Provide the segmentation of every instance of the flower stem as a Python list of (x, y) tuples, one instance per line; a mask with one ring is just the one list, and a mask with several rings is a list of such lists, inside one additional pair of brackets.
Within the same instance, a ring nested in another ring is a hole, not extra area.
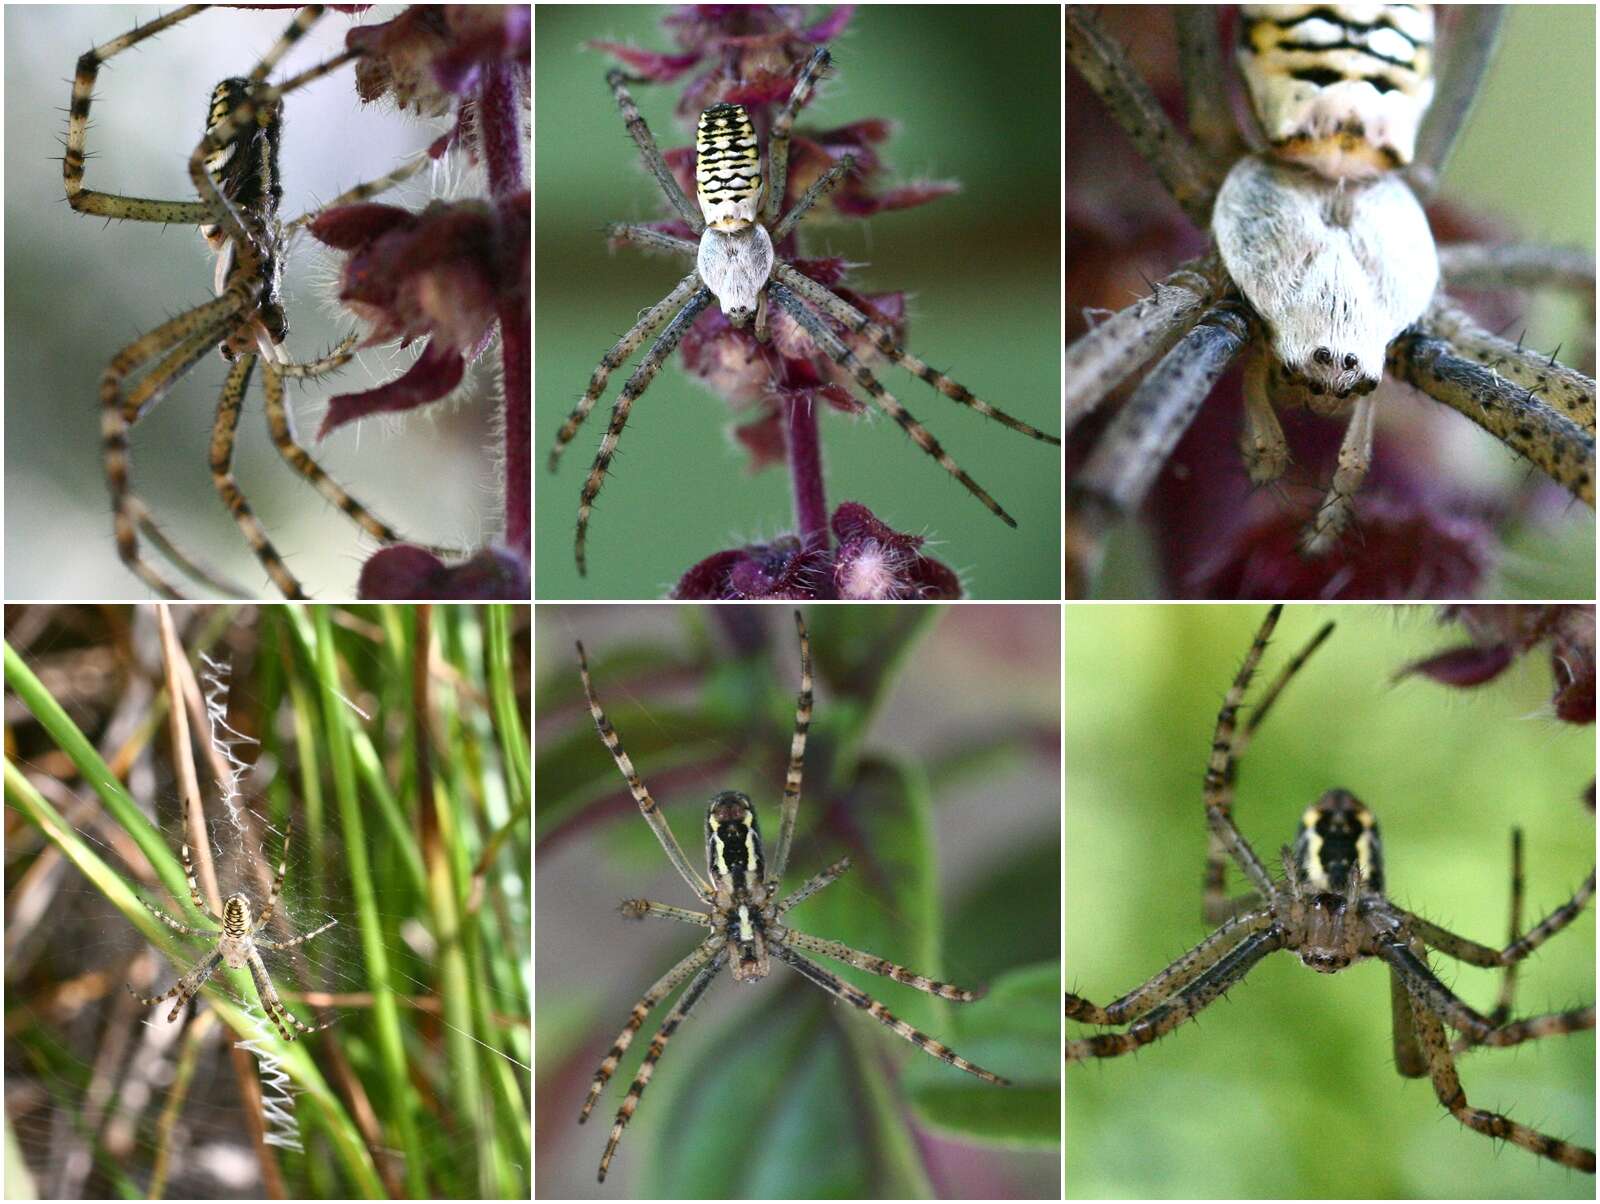
[(787, 455), (794, 501), (796, 532), (808, 546), (827, 546), (828, 515), (824, 488), (817, 413), (811, 395), (798, 392), (789, 393), (784, 403)]

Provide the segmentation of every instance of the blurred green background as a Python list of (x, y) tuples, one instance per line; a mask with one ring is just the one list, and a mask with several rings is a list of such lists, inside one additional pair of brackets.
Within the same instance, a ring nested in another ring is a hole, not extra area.
[[(169, 10), (141, 6), (19, 5), (5, 12), (5, 597), (10, 598), (146, 598), (150, 591), (118, 561), (101, 458), (98, 380), (114, 353), (145, 331), (212, 296), (214, 260), (194, 228), (104, 220), (74, 212), (65, 204), (60, 162), (74, 62), (81, 53)], [(350, 492), (409, 537), (455, 546), (475, 547), (498, 520), (491, 462), (492, 384), (483, 372), (470, 373), (458, 399), (411, 416), (365, 420), (318, 441), (314, 437), (329, 398), (397, 377), (415, 353), (370, 349), (325, 382), (289, 382), (287, 392), (304, 444)], [(88, 187), (158, 198), (193, 198), (186, 161), (202, 131), (211, 90), (220, 77), (247, 72), (290, 22), (289, 11), (229, 9), (203, 13), (110, 60), (98, 77), (89, 136)], [(133, 481), (178, 545), (249, 587), (271, 588), (213, 487), (207, 467), (207, 439), (226, 369), (219, 355), (203, 359), (131, 432)], [(384, 106), (362, 106), (348, 67), (288, 98), (280, 159), (286, 220), (327, 201), (351, 185), (386, 174), (437, 136), (439, 127)], [(258, 369), (239, 424), (234, 471), (242, 488), (293, 570), (313, 594), (349, 596), (371, 543), (281, 460), (267, 435)], [(307, 236), (296, 241), (286, 268), (291, 354), (300, 360), (320, 354), (354, 325), (328, 298), (336, 292), (334, 259)], [(282, 71), (297, 71), (341, 51), (353, 18), (329, 12), (288, 56)], [(443, 192), (448, 178), (426, 172), (380, 199), (416, 209)], [(375, 5), (360, 18), (368, 25), (393, 18), (399, 8)]]
[[(1392, 1067), (1387, 970), (1371, 961), (1334, 976), (1317, 975), (1287, 952), (1267, 958), (1224, 1001), (1137, 1055), (1069, 1067), (1066, 1104), (1067, 1194), (1070, 1198), (1593, 1197), (1591, 1179), (1461, 1128), (1437, 1103), (1428, 1080), (1402, 1080)], [(1402, 664), (1463, 642), (1458, 628), (1436, 626), (1433, 608), (1289, 607), (1257, 678), (1262, 687), (1328, 617), (1339, 625), (1280, 700), (1243, 763), (1236, 813), (1242, 832), (1273, 867), (1303, 808), (1330, 786), (1350, 788), (1379, 815), (1392, 899), (1482, 943), (1503, 944), (1508, 922), (1511, 826), (1525, 829), (1526, 926), (1566, 900), (1593, 864), (1593, 823), (1578, 801), (1595, 774), (1594, 733), (1549, 718), (1549, 655), (1535, 652), (1491, 685), (1460, 693), (1423, 680), (1391, 681)], [(1144, 981), (1211, 931), (1199, 916), (1206, 837), (1199, 788), (1218, 707), (1265, 611), (1253, 606), (1072, 607), (1066, 619), (1066, 986), (1104, 1004)], [(1460, 1061), (1468, 1101), (1590, 1147), (1594, 1138), (1594, 1036), (1555, 1037), (1514, 1050), (1473, 1052)], [(1594, 908), (1523, 965), (1518, 1014), (1579, 1007), (1594, 1000)], [(1482, 1011), (1494, 1001), (1496, 975), (1435, 956), (1441, 978)], [(1070, 1036), (1099, 1031), (1069, 1021)]]
[[(676, 357), (634, 409), (590, 527), (589, 577), (580, 580), (573, 565), (572, 536), (580, 488), (625, 373), (614, 374), (607, 394), (552, 476), (542, 465), (556, 430), (582, 391), (599, 357), (642, 309), (662, 298), (685, 270), (668, 258), (607, 250), (601, 227), (612, 220), (653, 220), (664, 213), (659, 191), (643, 170), (602, 78), (612, 60), (585, 46), (591, 39), (620, 41), (655, 50), (677, 49), (658, 25), (665, 8), (540, 6), (536, 12), (537, 347), (535, 448), (538, 597), (651, 597), (666, 591), (687, 567), (716, 550), (786, 531), (792, 522), (787, 473), (778, 467), (751, 478), (727, 434), (731, 417), (724, 403), (684, 376)], [(804, 234), (808, 254), (837, 254), (863, 264), (856, 287), (911, 292), (907, 347), (996, 404), (1054, 432), (1059, 408), (1059, 14), (1053, 6), (868, 6), (831, 45), (837, 72), (802, 115), (801, 126), (832, 126), (870, 117), (891, 119), (898, 129), (887, 146), (888, 182), (952, 178), (964, 184), (961, 194), (861, 222), (829, 222)], [(888, 421), (826, 414), (822, 420), (829, 507), (860, 500), (894, 528), (932, 537), (932, 553), (961, 571), (975, 597), (1057, 597), (1059, 572), (1059, 455), (1053, 450), (964, 411), (895, 367), (884, 366), (882, 382), (1020, 522), (1008, 530)], [(642, 86), (634, 94), (663, 148), (687, 144), (692, 134), (672, 116), (679, 88)]]

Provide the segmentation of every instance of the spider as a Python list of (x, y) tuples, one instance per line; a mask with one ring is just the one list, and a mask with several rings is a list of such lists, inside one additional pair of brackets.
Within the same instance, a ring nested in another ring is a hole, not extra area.
[[(333, 372), (351, 359), (358, 336), (351, 333), (319, 360), (292, 362), (282, 348), (289, 329), (280, 285), (290, 238), (322, 209), (281, 224), (277, 213), (282, 194), (278, 165), (283, 96), (351, 62), (359, 53), (350, 50), (274, 86), (265, 81), (275, 66), (321, 16), (321, 6), (304, 7), (248, 76), (221, 80), (209, 98), (206, 131), (187, 161), (198, 200), (154, 200), (85, 189), (86, 136), (93, 91), (101, 64), (205, 9), (204, 5), (180, 8), (82, 54), (74, 78), (63, 167), (66, 197), (73, 210), (112, 219), (197, 225), (216, 256), (215, 299), (182, 312), (124, 347), (110, 362), (101, 379), (103, 453), (119, 556), (150, 588), (167, 597), (183, 596), (140, 552), (141, 534), (187, 576), (228, 596), (247, 596), (253, 592), (222, 579), (181, 552), (162, 532), (129, 480), (128, 430), (214, 347), (230, 365), (212, 425), (209, 457), (213, 483), (269, 578), (288, 599), (306, 597), (234, 480), (231, 468), (239, 414), (258, 359), (261, 363), (268, 425), (274, 445), (290, 466), (374, 539), (387, 545), (402, 537), (336, 484), (297, 441), (284, 395), (284, 379), (314, 379)], [(380, 179), (356, 186), (336, 198), (323, 209), (349, 204), (384, 191), (420, 170), (428, 160), (422, 155)]]
[[(1456, 1072), (1446, 1028), (1454, 1029), (1467, 1046), (1504, 1046), (1595, 1027), (1594, 1007), (1507, 1022), (1503, 1014), (1491, 1021), (1468, 1006), (1440, 981), (1428, 964), (1429, 947), (1472, 965), (1507, 969), (1501, 1002), (1508, 1008), (1512, 968), (1577, 917), (1595, 892), (1594, 871), (1568, 902), (1500, 950), (1463, 938), (1394, 904), (1386, 896), (1379, 829), (1373, 814), (1355, 795), (1331, 788), (1305, 811), (1294, 847), (1281, 848), (1284, 879), (1276, 882), (1232, 821), (1232, 804), (1240, 757), (1283, 689), (1333, 629), (1330, 622), (1287, 664), (1241, 731), (1236, 718), (1282, 608), (1270, 609), (1219, 710), (1204, 781), (1203, 798), (1211, 835), (1205, 880), (1204, 916), (1217, 930), (1145, 983), (1103, 1008), (1072, 992), (1064, 997), (1067, 1018), (1098, 1025), (1127, 1025), (1124, 1031), (1067, 1040), (1066, 1062), (1130, 1054), (1175, 1029), (1235, 986), (1269, 953), (1288, 949), (1318, 973), (1336, 973), (1365, 958), (1377, 957), (1391, 968), (1396, 1069), (1406, 1077), (1430, 1076), (1439, 1102), (1467, 1127), (1575, 1169), (1594, 1172), (1594, 1153), (1522, 1125), (1501, 1114), (1470, 1106)], [(1230, 900), (1224, 890), (1224, 864), (1230, 856), (1244, 875), (1253, 893)], [(1520, 841), (1514, 841), (1513, 916), (1520, 910)]]
[(1436, 250), (1418, 201), (1428, 199), (1491, 54), (1499, 13), (1468, 5), (1456, 14), (1448, 59), (1432, 103), (1433, 16), (1428, 6), (1241, 8), (1238, 58), (1268, 150), (1251, 154), (1232, 117), (1219, 48), (1216, 10), (1204, 5), (1175, 8), (1191, 133), (1178, 130), (1092, 13), (1067, 6), (1068, 56), (1191, 220), (1212, 236), (1209, 250), (1156, 284), (1152, 294), (1094, 326), (1067, 350), (1066, 426), (1070, 430), (1120, 389), (1132, 394), (1092, 443), (1067, 487), (1068, 582), (1074, 596), (1092, 588), (1110, 529), (1140, 507), (1182, 435), (1230, 363), (1244, 354), (1243, 460), (1252, 486), (1279, 483), (1291, 464), (1275, 409), (1295, 407), (1349, 419), (1326, 496), (1300, 535), (1298, 554), (1313, 560), (1338, 550), (1356, 515), (1355, 500), (1369, 467), (1384, 372), (1465, 414), (1591, 507), (1594, 503), (1594, 385), (1590, 378), (1479, 327), (1435, 283), (1464, 287), (1563, 284), (1593, 299), (1593, 254), (1534, 247), (1447, 246)]
[(612, 241), (676, 253), (696, 264), (663, 299), (648, 308), (602, 357), (583, 395), (559, 430), (548, 462), (552, 470), (605, 390), (610, 375), (666, 324), (622, 389), (581, 494), (575, 534), (575, 558), (579, 574), (585, 574), (588, 520), (632, 407), (701, 313), (714, 300), (736, 330), (749, 326), (759, 344), (770, 342), (769, 308), (779, 308), (834, 365), (870, 397), (923, 450), (1009, 527), (1017, 522), (947, 454), (933, 435), (887, 390), (845, 340), (852, 335), (866, 339), (873, 348), (950, 399), (1036, 440), (1059, 446), (1061, 440), (1007, 414), (897, 345), (891, 331), (789, 262), (784, 246), (807, 211), (855, 168), (853, 156), (843, 156), (780, 217), (788, 180), (789, 141), (794, 118), (830, 65), (829, 50), (819, 47), (803, 66), (770, 132), (764, 173), (755, 129), (745, 105), (721, 103), (704, 110), (699, 118), (696, 149), (697, 208), (683, 193), (628, 89), (629, 77), (616, 68), (606, 76), (632, 139), (667, 200), (697, 242), (642, 225), (617, 223), (607, 230)]
[(881, 1003), (805, 956), (819, 954), (947, 1000), (970, 1003), (982, 994), (928, 978), (894, 963), (837, 942), (804, 934), (782, 922), (786, 912), (837, 880), (851, 867), (845, 857), (816, 874), (780, 901), (779, 890), (790, 852), (800, 798), (806, 741), (812, 713), (812, 675), (808, 632), (799, 611), (794, 613), (800, 648), (801, 680), (782, 803), (777, 847), (771, 861), (766, 860), (754, 805), (745, 793), (723, 790), (711, 799), (705, 819), (707, 877), (697, 874), (627, 755), (594, 692), (582, 643), (577, 644), (580, 673), (595, 725), (669, 860), (707, 910), (697, 911), (642, 899), (625, 900), (621, 910), (629, 919), (653, 915), (709, 929), (703, 943), (667, 971), (633, 1006), (631, 1016), (597, 1070), (578, 1119), (583, 1124), (647, 1016), (681, 984), (689, 983), (658, 1031), (618, 1111), (597, 1174), (603, 1182), (614, 1154), (668, 1041), (725, 965), (737, 983), (755, 982), (768, 976), (773, 958), (783, 961), (810, 983), (861, 1010), (926, 1053), (987, 1082), (1008, 1087), (1009, 1081), (972, 1063), (890, 1013)]
[[(276, 902), (286, 873), (288, 849), (293, 820), (287, 821), (280, 863), (261, 916), (253, 920), (248, 898), (241, 892), (224, 899), (220, 918), (210, 910), (198, 889), (188, 843), (182, 844), (182, 858), (193, 908), (222, 926), (215, 950), (178, 980), (170, 990), (153, 997), (142, 997), (130, 984), (126, 988), (146, 1007), (177, 997), (167, 1020), (171, 1024), (223, 963), (230, 969), (249, 968), (262, 1008), (286, 1042), (296, 1040), (292, 1028), (308, 1035), (329, 1028), (334, 1021), (311, 1028), (301, 1022), (287, 1009), (274, 987), (260, 955), (260, 949), (284, 950), (304, 943), (337, 925), (335, 918), (308, 933), (283, 941), (268, 940), (260, 935), (273, 918)], [(190, 927), (170, 917), (164, 911), (141, 899), (152, 914), (176, 931), (189, 936), (209, 937), (218, 935), (216, 930)]]

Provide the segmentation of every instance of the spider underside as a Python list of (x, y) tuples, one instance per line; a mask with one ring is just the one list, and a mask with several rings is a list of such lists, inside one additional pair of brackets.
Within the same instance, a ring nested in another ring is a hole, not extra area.
[[(1504, 1047), (1595, 1027), (1594, 1007), (1509, 1020), (1515, 967), (1579, 915), (1595, 893), (1594, 870), (1569, 900), (1523, 934), (1517, 932), (1522, 889), (1520, 833), (1513, 840), (1513, 929), (1507, 946), (1496, 949), (1471, 941), (1398, 906), (1386, 897), (1378, 824), (1362, 801), (1344, 789), (1331, 789), (1306, 810), (1295, 846), (1281, 848), (1284, 877), (1276, 881), (1234, 824), (1232, 809), (1236, 772), (1243, 753), (1283, 688), (1332, 630), (1327, 623), (1284, 668), (1241, 731), (1237, 715), (1282, 608), (1270, 610), (1221, 706), (1204, 779), (1203, 797), (1210, 833), (1202, 914), (1216, 930), (1145, 983), (1103, 1008), (1070, 991), (1064, 999), (1067, 1018), (1090, 1024), (1128, 1027), (1119, 1032), (1067, 1039), (1066, 1062), (1130, 1054), (1176, 1029), (1235, 986), (1268, 954), (1287, 949), (1319, 973), (1336, 973), (1370, 956), (1390, 966), (1395, 1064), (1404, 1077), (1430, 1077), (1439, 1102), (1466, 1127), (1587, 1173), (1595, 1172), (1594, 1151), (1545, 1134), (1498, 1113), (1469, 1105), (1455, 1068), (1454, 1055), (1476, 1047)], [(1505, 968), (1500, 1005), (1488, 1018), (1468, 1006), (1439, 979), (1429, 965), (1429, 948), (1474, 966)], [(1223, 874), (1229, 858), (1245, 876), (1252, 893), (1229, 899)], [(1446, 1029), (1460, 1034), (1454, 1050)]]

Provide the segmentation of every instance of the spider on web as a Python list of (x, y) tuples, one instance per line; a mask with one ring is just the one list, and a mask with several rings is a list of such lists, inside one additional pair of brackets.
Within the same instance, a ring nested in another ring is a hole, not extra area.
[(1090, 9), (1067, 6), (1068, 59), (1104, 102), (1104, 113), (1080, 114), (1080, 120), (1115, 120), (1191, 222), (1210, 235), (1208, 249), (1156, 283), (1150, 295), (1098, 321), (1066, 350), (1066, 424), (1069, 434), (1114, 397), (1123, 400), (1101, 429), (1082, 438), (1083, 459), (1068, 476), (1066, 577), (1074, 597), (1094, 588), (1111, 530), (1143, 505), (1179, 442), (1232, 362), (1243, 359), (1244, 429), (1239, 443), (1250, 486), (1281, 488), (1293, 464), (1277, 411), (1299, 407), (1347, 422), (1321, 501), (1301, 528), (1293, 555), (1307, 564), (1336, 564), (1360, 545), (1360, 500), (1389, 381), (1402, 381), (1463, 414), (1592, 508), (1594, 503), (1594, 387), (1592, 379), (1517, 341), (1488, 333), (1444, 289), (1560, 286), (1593, 303), (1593, 253), (1547, 247), (1450, 244), (1438, 248), (1423, 211), (1492, 56), (1501, 14), (1478, 5), (1455, 12), (1437, 82), (1433, 73), (1435, 17), (1430, 6), (1241, 6), (1236, 55), (1259, 130), (1241, 131), (1230, 103), (1215, 7), (1173, 7), (1188, 124), (1180, 130)]
[(141, 536), (188, 578), (226, 597), (248, 597), (255, 592), (220, 577), (188, 556), (163, 532), (130, 480), (129, 429), (213, 349), (230, 365), (211, 428), (209, 460), (213, 483), (263, 569), (283, 596), (297, 600), (306, 596), (234, 479), (232, 465), (239, 415), (259, 360), (269, 429), (274, 445), (290, 467), (379, 544), (399, 543), (403, 537), (333, 481), (297, 440), (283, 389), (285, 379), (315, 379), (332, 373), (351, 360), (358, 337), (352, 332), (319, 359), (297, 363), (282, 349), (288, 332), (281, 281), (292, 237), (322, 212), (379, 194), (415, 174), (430, 161), (422, 154), (379, 179), (353, 187), (318, 209), (284, 223), (277, 216), (283, 188), (277, 167), (285, 96), (357, 59), (359, 51), (349, 50), (275, 85), (266, 82), (273, 69), (323, 14), (320, 5), (303, 8), (248, 75), (222, 80), (210, 96), (205, 132), (187, 160), (197, 200), (159, 200), (89, 190), (84, 181), (91, 102), (100, 69), (108, 60), (206, 9), (192, 4), (137, 27), (84, 53), (77, 61), (62, 168), (66, 197), (73, 210), (110, 219), (197, 226), (216, 256), (215, 299), (186, 310), (139, 337), (116, 354), (100, 379), (103, 454), (119, 558), (153, 590), (166, 597), (181, 598), (181, 590), (143, 556)]
[[(1512, 930), (1507, 945), (1499, 949), (1468, 940), (1399, 906), (1387, 898), (1379, 827), (1373, 813), (1349, 791), (1331, 788), (1303, 813), (1295, 845), (1280, 849), (1284, 878), (1275, 880), (1234, 822), (1232, 809), (1238, 765), (1284, 688), (1333, 630), (1327, 623), (1284, 667), (1241, 728), (1238, 714), (1283, 608), (1270, 608), (1218, 712), (1204, 780), (1203, 801), (1210, 830), (1202, 914), (1215, 931), (1141, 985), (1104, 1007), (1070, 991), (1064, 996), (1067, 1019), (1123, 1030), (1066, 1040), (1066, 1062), (1128, 1055), (1174, 1031), (1237, 985), (1270, 953), (1287, 949), (1313, 970), (1333, 975), (1366, 958), (1378, 958), (1390, 967), (1395, 1065), (1402, 1076), (1430, 1078), (1439, 1102), (1466, 1127), (1575, 1169), (1594, 1173), (1594, 1152), (1469, 1103), (1454, 1058), (1472, 1048), (1501, 1047), (1595, 1028), (1594, 1006), (1510, 1020), (1515, 968), (1579, 916), (1595, 892), (1594, 870), (1573, 896), (1526, 932), (1519, 932), (1522, 886), (1520, 834), (1513, 839)], [(1474, 966), (1505, 969), (1498, 1007), (1487, 1018), (1469, 1006), (1440, 980), (1429, 964), (1430, 948)], [(1245, 878), (1251, 893), (1230, 899), (1224, 873), (1230, 858)], [(1460, 1035), (1453, 1049), (1447, 1029)]]
[(583, 646), (577, 645), (580, 673), (595, 726), (666, 855), (706, 910), (693, 910), (643, 899), (627, 899), (621, 909), (627, 918), (658, 916), (709, 929), (702, 943), (659, 978), (632, 1008), (630, 1018), (597, 1070), (578, 1120), (584, 1124), (622, 1057), (652, 1011), (680, 986), (688, 982), (658, 1031), (618, 1111), (597, 1174), (604, 1181), (616, 1149), (670, 1039), (725, 965), (736, 982), (755, 982), (769, 975), (773, 959), (781, 960), (812, 985), (861, 1010), (927, 1054), (987, 1082), (1008, 1087), (1009, 1081), (971, 1062), (889, 1012), (881, 1003), (806, 956), (819, 954), (952, 1002), (972, 1002), (982, 994), (932, 979), (887, 960), (835, 941), (804, 934), (783, 921), (789, 911), (838, 879), (851, 867), (848, 857), (835, 862), (780, 899), (780, 888), (790, 855), (800, 799), (806, 744), (812, 714), (813, 684), (808, 630), (798, 610), (794, 615), (800, 647), (800, 685), (781, 808), (778, 839), (771, 861), (767, 860), (755, 809), (748, 795), (726, 790), (711, 798), (705, 821), (707, 872), (704, 878), (694, 869), (621, 744), (594, 691)]
[(127, 988), (144, 1007), (177, 997), (166, 1022), (173, 1023), (221, 965), (233, 969), (248, 968), (264, 1012), (286, 1042), (295, 1041), (295, 1031), (309, 1035), (329, 1028), (335, 1021), (316, 1026), (306, 1026), (284, 1005), (261, 958), (260, 950), (282, 951), (305, 943), (338, 924), (335, 918), (305, 934), (277, 942), (261, 935), (272, 921), (287, 869), (287, 858), (293, 819), (286, 821), (279, 866), (260, 916), (253, 917), (247, 895), (235, 893), (223, 901), (221, 917), (212, 912), (199, 891), (188, 843), (180, 847), (191, 902), (197, 912), (220, 926), (220, 930), (192, 927), (172, 918), (163, 910), (140, 898), (147, 910), (179, 934), (216, 940), (215, 950), (184, 974), (168, 992), (144, 998), (128, 983)]
[(787, 197), (790, 137), (794, 120), (830, 67), (829, 51), (821, 46), (804, 62), (768, 136), (765, 171), (754, 125), (745, 104), (718, 103), (702, 111), (698, 126), (695, 169), (698, 206), (687, 197), (663, 157), (628, 88), (630, 77), (616, 68), (606, 78), (645, 165), (693, 241), (645, 224), (614, 224), (607, 231), (612, 242), (678, 254), (696, 265), (664, 298), (649, 307), (601, 358), (585, 391), (558, 432), (549, 460), (551, 470), (605, 391), (611, 372), (626, 364), (645, 342), (661, 331), (622, 388), (580, 496), (573, 554), (580, 574), (587, 572), (586, 542), (590, 516), (632, 408), (703, 311), (715, 301), (736, 331), (749, 327), (763, 356), (771, 339), (770, 319), (776, 311), (797, 329), (779, 341), (810, 340), (844, 383), (863, 390), (920, 448), (1003, 522), (1015, 528), (1014, 518), (946, 452), (940, 443), (880, 382), (849, 341), (857, 338), (948, 398), (1035, 440), (1058, 446), (1061, 440), (995, 407), (898, 345), (890, 329), (796, 266), (792, 237), (807, 211), (855, 169), (855, 159), (847, 153), (803, 192), (786, 213), (779, 213)]

